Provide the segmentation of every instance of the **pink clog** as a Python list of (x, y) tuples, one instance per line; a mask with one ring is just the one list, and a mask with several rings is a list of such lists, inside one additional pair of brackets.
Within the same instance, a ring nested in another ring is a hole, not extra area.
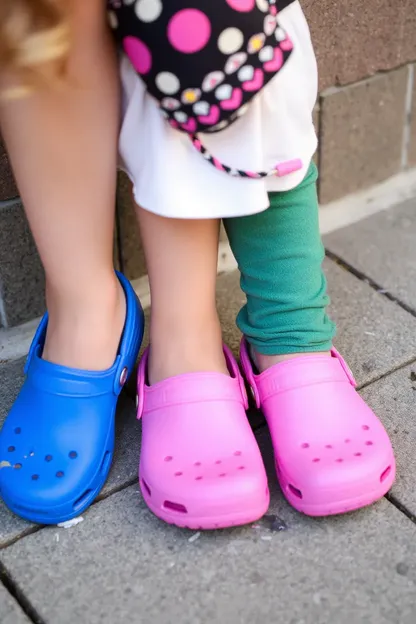
[(334, 348), (331, 353), (332, 357), (322, 355), (297, 357), (276, 365), (259, 375), (254, 374), (246, 343), (243, 339), (241, 350), (241, 359), (246, 378), (251, 387), (257, 406), (262, 408), (270, 430), (275, 453), (277, 474), (283, 493), (294, 508), (310, 516), (323, 516), (348, 512), (371, 504), (388, 492), (395, 478), (395, 460), (389, 437), (380, 421), (355, 390), (356, 384), (351, 372), (342, 358)]
[(225, 346), (224, 350), (231, 376), (217, 373), (196, 373), (181, 375), (150, 386), (146, 384), (148, 352), (144, 354), (139, 367), (138, 384), (138, 418), (142, 418), (142, 446), (139, 471), (139, 480), (144, 500), (155, 515), (169, 523), (193, 529), (215, 529), (245, 524), (257, 520), (266, 513), (269, 503), (269, 493), (264, 465), (253, 433), (246, 417), (247, 399), (243, 380), (231, 352)]

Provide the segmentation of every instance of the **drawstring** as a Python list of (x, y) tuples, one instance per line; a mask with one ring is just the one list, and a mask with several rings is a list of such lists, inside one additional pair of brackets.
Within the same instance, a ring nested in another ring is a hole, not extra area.
[(267, 171), (253, 172), (230, 167), (222, 163), (210, 153), (197, 136), (198, 135), (189, 135), (191, 141), (194, 146), (202, 155), (205, 159), (217, 169), (226, 173), (231, 176), (244, 178), (259, 179), (270, 177), (282, 177), (302, 169), (303, 163), (301, 159), (295, 159), (276, 164), (273, 168)]

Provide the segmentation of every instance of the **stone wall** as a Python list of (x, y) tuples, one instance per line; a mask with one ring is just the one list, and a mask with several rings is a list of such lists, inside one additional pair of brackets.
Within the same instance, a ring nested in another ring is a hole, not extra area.
[(311, 28), (320, 70), (319, 126), (320, 144), (319, 153), (320, 179), (320, 201), (326, 203), (381, 181), (416, 163), (416, 96), (413, 63), (416, 59), (416, 0), (305, 0), (303, 4)]
[[(320, 71), (320, 95), (314, 115), (321, 144), (316, 158), (320, 168), (319, 194), (321, 203), (325, 204), (361, 189), (365, 189), (408, 168), (416, 166), (416, 81), (415, 77), (416, 45), (416, 0), (302, 0), (310, 24)], [(25, 218), (3, 146), (0, 141), (0, 326), (9, 327), (22, 323), (40, 314), (43, 309), (43, 273)], [(120, 177), (117, 207), (116, 261), (130, 279), (137, 278), (145, 274), (143, 253), (135, 233), (136, 229), (126, 179)]]

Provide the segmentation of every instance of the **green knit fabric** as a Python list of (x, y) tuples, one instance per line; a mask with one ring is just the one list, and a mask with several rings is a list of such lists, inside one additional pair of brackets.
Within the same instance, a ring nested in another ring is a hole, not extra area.
[(331, 349), (335, 326), (325, 313), (329, 300), (326, 288), (326, 280), (322, 270), (324, 250), (319, 231), (316, 183), (318, 176), (317, 167), (312, 163), (305, 178), (299, 186), (289, 192), (270, 193), (270, 207), (260, 214), (223, 220), (231, 246), (241, 273), (241, 287), (247, 297), (247, 302), (238, 315), (237, 322), (239, 328), (257, 352), (267, 355), (324, 351)]

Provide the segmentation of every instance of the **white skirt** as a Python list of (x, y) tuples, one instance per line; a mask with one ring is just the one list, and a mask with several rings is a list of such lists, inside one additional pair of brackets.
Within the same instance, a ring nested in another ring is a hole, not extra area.
[(216, 169), (194, 147), (186, 135), (170, 127), (163, 116), (155, 99), (147, 93), (145, 86), (125, 55), (121, 60), (121, 74), (123, 90), (123, 118), (119, 144), (121, 165), (132, 181), (135, 201), (144, 209), (164, 217), (191, 219), (219, 218), (241, 216), (257, 213), (269, 208), (268, 192), (285, 191), (297, 187), (305, 176), (317, 146), (317, 138), (313, 124), (312, 115), (317, 95), (317, 66), (308, 26), (299, 2), (294, 2), (279, 15), (279, 19), (294, 43), (294, 50), (285, 67), (252, 101), (246, 114), (228, 128), (215, 134), (200, 134), (202, 142), (217, 159), (233, 168), (255, 171), (270, 170), (277, 164), (296, 159), (302, 160), (302, 168), (285, 176), (260, 179), (235, 178)]

